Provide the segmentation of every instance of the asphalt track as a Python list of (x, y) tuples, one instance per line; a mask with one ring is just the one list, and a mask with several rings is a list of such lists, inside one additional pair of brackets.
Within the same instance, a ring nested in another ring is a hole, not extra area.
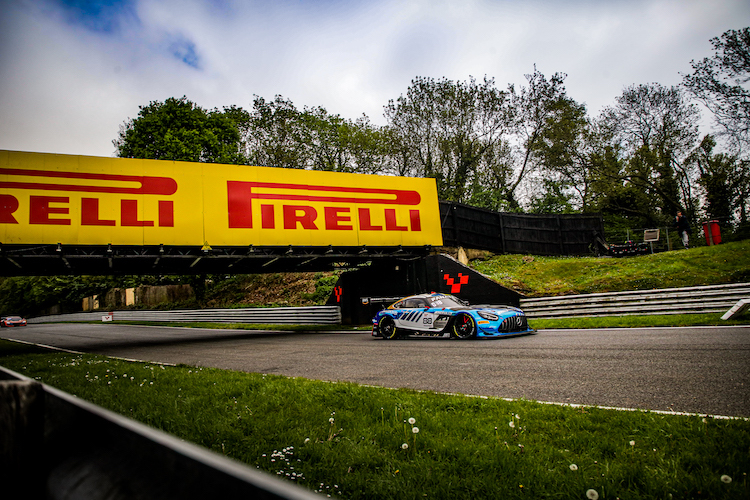
[(152, 362), (194, 365), (332, 381), (346, 381), (381, 386), (585, 405), (750, 417), (750, 326), (628, 329), (545, 330), (531, 336), (471, 341), (424, 339), (390, 341), (371, 337), (369, 333), (296, 333), (237, 330), (218, 330), (116, 325), (112, 324), (32, 324), (27, 327), (0, 331), (0, 337), (78, 351)]

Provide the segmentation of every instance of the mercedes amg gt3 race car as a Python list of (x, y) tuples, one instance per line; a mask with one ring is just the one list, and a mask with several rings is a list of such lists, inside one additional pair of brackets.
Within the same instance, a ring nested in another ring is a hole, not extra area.
[(470, 306), (465, 302), (451, 295), (436, 293), (416, 295), (404, 298), (377, 313), (373, 320), (372, 336), (380, 336), (387, 340), (413, 336), (448, 337), (463, 339), (531, 334), (536, 332), (528, 326), (525, 314), (520, 309), (509, 306)]

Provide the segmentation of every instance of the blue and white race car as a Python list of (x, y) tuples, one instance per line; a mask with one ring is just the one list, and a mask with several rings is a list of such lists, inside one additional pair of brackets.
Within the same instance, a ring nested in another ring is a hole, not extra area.
[(536, 331), (529, 328), (525, 314), (520, 309), (509, 306), (470, 306), (465, 302), (451, 295), (436, 293), (416, 295), (404, 298), (377, 313), (373, 320), (372, 336), (380, 336), (387, 340), (413, 336), (449, 337), (463, 339), (531, 334)]

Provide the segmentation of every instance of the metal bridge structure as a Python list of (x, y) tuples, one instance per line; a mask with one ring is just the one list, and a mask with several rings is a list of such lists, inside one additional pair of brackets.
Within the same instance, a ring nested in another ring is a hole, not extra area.
[(210, 274), (256, 274), (265, 273), (327, 271), (351, 269), (382, 261), (409, 262), (423, 258), (430, 254), (431, 246), (411, 247), (371, 247), (367, 246), (345, 247), (257, 246), (194, 247), (161, 245), (155, 246), (127, 246), (26, 245), (4, 245), (0, 246), (0, 276), (64, 275), (169, 275)]

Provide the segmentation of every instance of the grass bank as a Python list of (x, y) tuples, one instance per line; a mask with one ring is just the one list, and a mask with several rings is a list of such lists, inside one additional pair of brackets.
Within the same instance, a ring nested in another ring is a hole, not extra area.
[(518, 255), (497, 255), (484, 260), (472, 260), (471, 266), (502, 284), (532, 297), (550, 296), (589, 293), (709, 285), (731, 283), (750, 282), (750, 240), (713, 246), (659, 253), (651, 255), (621, 258), (572, 257), (567, 258)]
[(328, 383), (303, 379), (182, 366), (175, 367), (122, 361), (99, 356), (51, 352), (32, 346), (0, 341), (0, 364), (99, 405), (317, 491), (348, 499), (387, 498), (401, 499), (434, 498), (519, 499), (523, 498), (574, 499), (599, 498), (636, 498), (643, 499), (696, 498), (734, 499), (750, 497), (747, 474), (750, 470), (750, 421), (546, 405), (529, 401), (511, 401), (369, 387), (348, 383)]

